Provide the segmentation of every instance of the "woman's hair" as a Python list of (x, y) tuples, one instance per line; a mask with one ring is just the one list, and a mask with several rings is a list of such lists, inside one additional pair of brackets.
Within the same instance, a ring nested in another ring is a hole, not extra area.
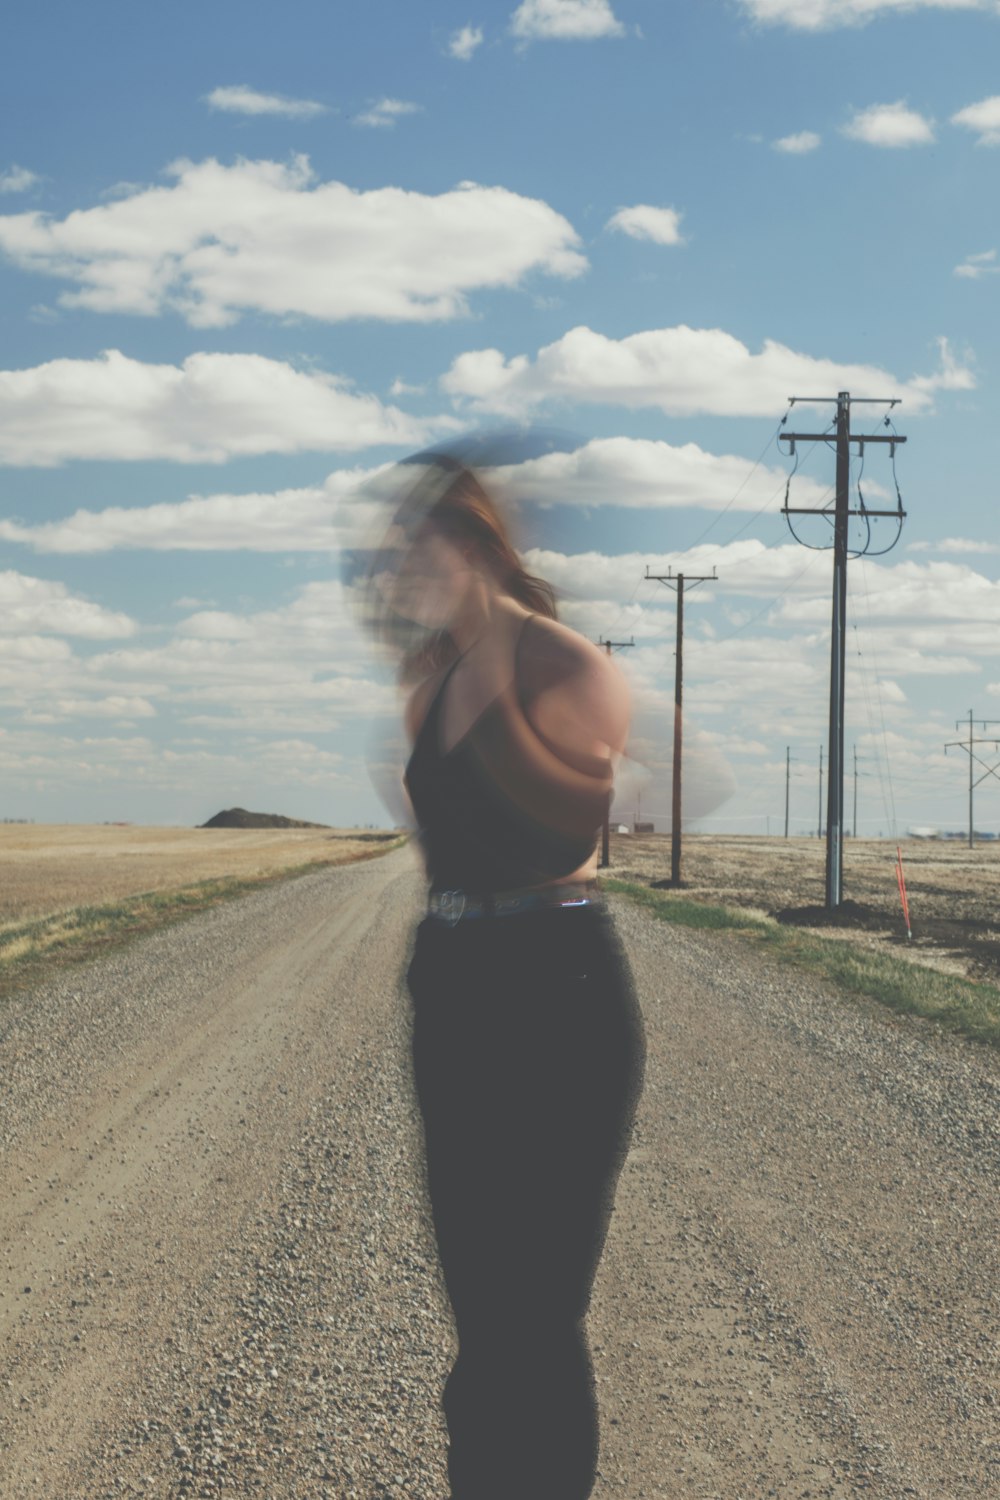
[[(434, 456), (438, 491), (443, 480), (446, 488), (428, 505), (426, 482), (417, 485), (397, 511), (393, 526), (402, 528), (411, 541), (422, 527), (429, 526), (456, 544), (473, 544), (482, 562), (502, 590), (538, 614), (557, 619), (555, 592), (549, 583), (528, 573), (513, 546), (502, 514), (474, 472), (452, 458)], [(399, 680), (404, 684), (415, 682), (454, 660), (459, 652), (448, 630), (422, 631), (418, 640), (412, 640), (412, 631), (399, 629), (401, 622), (389, 612), (379, 632), (385, 642), (400, 652)]]

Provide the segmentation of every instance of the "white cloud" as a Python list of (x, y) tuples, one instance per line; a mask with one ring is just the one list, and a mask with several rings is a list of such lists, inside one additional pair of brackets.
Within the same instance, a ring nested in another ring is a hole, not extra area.
[(37, 174), (28, 169), (13, 164), (10, 168), (0, 173), (0, 194), (23, 192), (38, 184), (42, 179)]
[(73, 458), (127, 460), (165, 459), (182, 462), (221, 462), (232, 456), (311, 451), (348, 451), (383, 443), (416, 446), (429, 429), (394, 406), (384, 406), (375, 396), (354, 394), (339, 377), (319, 372), (308, 373), (259, 355), (204, 353), (191, 354), (181, 366), (145, 364), (111, 349), (93, 360), (59, 359), (30, 369), (0, 371), (0, 463), (49, 467)]
[[(607, 555), (596, 551), (568, 554), (541, 548), (527, 549), (525, 556), (529, 571), (551, 581), (568, 599), (585, 600), (634, 599), (636, 581), (644, 577), (647, 564), (651, 573), (665, 573), (671, 568), (689, 573), (709, 573), (716, 566), (722, 583), (719, 595), (698, 591), (692, 594), (692, 607), (706, 607), (709, 599), (730, 594), (765, 599), (780, 592), (825, 600), (828, 619), (830, 559), (825, 553), (806, 554), (793, 542), (769, 548), (755, 538), (745, 538), (720, 546), (706, 542), (684, 550)], [(652, 608), (658, 600), (669, 607), (663, 614), (664, 623), (672, 624), (672, 599), (663, 588), (643, 583), (643, 597)]]
[[(905, 560), (894, 565), (866, 562), (862, 571), (849, 577), (850, 589), (858, 601), (858, 617), (884, 620), (917, 622), (908, 635), (915, 646), (931, 649), (995, 650), (995, 622), (1000, 615), (1000, 581), (992, 580), (965, 564), (933, 561), (925, 563)], [(829, 618), (829, 601), (818, 597), (784, 600), (778, 618), (791, 621), (813, 621), (820, 624)], [(926, 621), (946, 621), (951, 622), (945, 637), (937, 627), (920, 628)], [(990, 647), (989, 630), (994, 630)], [(908, 638), (901, 633), (901, 644)]]
[(615, 16), (608, 0), (523, 0), (511, 18), (511, 33), (522, 39), (550, 38), (559, 39), (589, 39), (624, 35), (624, 28)]
[(422, 107), (414, 103), (393, 98), (383, 97), (366, 111), (354, 117), (353, 123), (372, 128), (392, 128), (400, 118), (419, 112)]
[[(372, 524), (384, 513), (378, 503), (358, 494), (359, 487), (389, 466), (378, 469), (345, 469), (332, 472), (323, 485), (265, 493), (196, 495), (179, 502), (79, 510), (64, 519), (31, 525), (0, 519), (0, 539), (50, 554), (96, 554), (115, 550), (252, 551), (271, 553), (286, 551), (332, 552), (336, 547), (365, 545)], [(201, 607), (198, 600), (180, 599), (177, 607)]]
[(772, 144), (774, 150), (787, 154), (807, 154), (818, 148), (821, 143), (821, 137), (813, 131), (805, 130), (775, 140)]
[(932, 123), (920, 114), (909, 109), (903, 99), (892, 103), (874, 105), (856, 112), (852, 118), (842, 129), (842, 133), (849, 138), (880, 148), (903, 148), (932, 143), (934, 139)]
[(958, 538), (945, 538), (939, 541), (920, 540), (909, 544), (907, 550), (911, 552), (934, 552), (946, 555), (967, 553), (996, 555), (1000, 553), (1000, 544), (988, 541), (956, 537)]
[[(127, 615), (107, 609), (71, 592), (66, 585), (58, 581), (41, 579), (8, 570), (0, 573), (0, 633), (13, 636), (66, 635), (98, 640), (133, 636), (137, 627)], [(5, 641), (3, 651), (7, 654), (10, 643)]]
[(975, 388), (976, 381), (971, 367), (971, 354), (966, 354), (967, 363), (963, 364), (953, 353), (946, 337), (938, 337), (935, 341), (939, 357), (939, 369), (931, 376), (916, 376), (909, 381), (910, 402), (932, 396), (935, 390), (970, 390)]
[[(583, 508), (595, 506), (660, 510), (689, 506), (710, 510), (756, 511), (772, 502), (776, 513), (785, 488), (786, 471), (759, 466), (741, 457), (710, 454), (691, 442), (677, 447), (661, 441), (620, 437), (593, 440), (571, 453), (553, 453), (512, 466), (493, 469), (491, 479), (501, 493), (545, 507), (562, 504)], [(827, 495), (819, 484), (804, 476), (797, 492), (803, 504), (820, 504)]]
[(327, 112), (327, 107), (315, 101), (295, 99), (259, 92), (246, 85), (217, 87), (205, 96), (205, 101), (214, 109), (227, 112), (254, 116), (261, 115), (281, 116), (298, 119), (310, 118)]
[(449, 40), (447, 49), (450, 56), (459, 60), (468, 61), (483, 42), (483, 28), (466, 25), (453, 33)]
[(156, 709), (146, 698), (134, 696), (113, 695), (102, 699), (58, 698), (53, 699), (53, 714), (59, 718), (93, 717), (131, 720), (156, 717)]
[(842, 363), (798, 353), (775, 341), (766, 339), (760, 354), (753, 354), (740, 340), (720, 329), (694, 329), (684, 325), (640, 332), (616, 341), (581, 325), (540, 350), (534, 360), (524, 354), (508, 359), (497, 349), (472, 350), (458, 357), (441, 381), (445, 390), (478, 409), (517, 415), (551, 399), (660, 409), (671, 415), (697, 414), (775, 416), (785, 409), (789, 395), (847, 389), (858, 396), (901, 396), (910, 409), (926, 409), (935, 389), (972, 389), (976, 383), (970, 370), (956, 362), (945, 339), (939, 341), (940, 367), (935, 374), (903, 381), (876, 367)]
[(684, 243), (679, 227), (682, 214), (674, 209), (644, 205), (620, 208), (608, 221), (606, 227), (618, 230), (636, 239), (646, 239), (662, 245), (678, 245)]
[(968, 279), (980, 279), (985, 276), (996, 274), (1000, 274), (1000, 264), (997, 264), (997, 252), (995, 248), (987, 251), (968, 255), (964, 262), (954, 268), (954, 275)]
[(862, 24), (884, 15), (900, 14), (925, 9), (996, 11), (995, 0), (742, 0), (743, 6), (755, 20), (767, 24), (780, 24), (795, 29), (818, 31), (838, 27)]
[(422, 322), (466, 315), (468, 293), (479, 288), (517, 286), (530, 271), (574, 278), (588, 267), (572, 225), (543, 201), (468, 182), (436, 196), (391, 187), (359, 192), (336, 180), (317, 184), (306, 156), (284, 163), (241, 160), (229, 167), (214, 160), (177, 162), (167, 169), (171, 185), (145, 189), (58, 220), (38, 212), (0, 216), (0, 249), (24, 269), (77, 284), (80, 289), (61, 293), (61, 304), (98, 311), (150, 315), (177, 310), (194, 326), (215, 327), (233, 323), (245, 308), (278, 316), (299, 315), (330, 321), (366, 318)]
[[(177, 502), (78, 510), (66, 518), (35, 524), (0, 518), (0, 541), (28, 546), (43, 554), (94, 554), (118, 550), (189, 551), (332, 552), (341, 547), (366, 547), (385, 512), (378, 488), (379, 475), (393, 475), (394, 465), (334, 470), (321, 485), (263, 493), (194, 495)], [(691, 442), (677, 447), (661, 441), (620, 437), (592, 440), (573, 453), (557, 453), (488, 471), (491, 485), (501, 497), (543, 508), (564, 504), (580, 509), (600, 506), (655, 510), (692, 506), (707, 510), (757, 511), (770, 505), (776, 511), (784, 493), (786, 472), (733, 455), (712, 455)], [(796, 479), (796, 495), (801, 504), (821, 505), (829, 496), (828, 489), (802, 473)]]
[(977, 145), (994, 146), (1000, 145), (1000, 95), (995, 95), (964, 108), (951, 116), (951, 123), (966, 127), (978, 133)]

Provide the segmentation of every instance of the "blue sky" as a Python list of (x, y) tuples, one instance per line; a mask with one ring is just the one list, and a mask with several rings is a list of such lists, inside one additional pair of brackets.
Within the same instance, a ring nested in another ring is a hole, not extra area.
[[(390, 821), (366, 770), (367, 745), (391, 754), (398, 702), (341, 593), (338, 548), (358, 538), (357, 480), (454, 427), (537, 420), (575, 433), (577, 451), (503, 477), (519, 501), (529, 559), (561, 589), (564, 619), (587, 635), (637, 641), (619, 660), (632, 681), (644, 814), (666, 812), (674, 597), (644, 571), (718, 572), (719, 582), (690, 594), (685, 665), (694, 827), (777, 832), (783, 818), (785, 746), (793, 753), (792, 828), (815, 827), (816, 759), (826, 732), (830, 558), (796, 545), (779, 513), (788, 463), (772, 441), (791, 395), (899, 396), (897, 474), (909, 517), (893, 552), (850, 568), (847, 747), (860, 757), (859, 834), (964, 822), (966, 761), (943, 746), (966, 711), (1000, 720), (1000, 540), (996, 523), (1000, 116), (1000, 5), (876, 0), (534, 0), (476, 5), (292, 3), (282, 8), (179, 4), (162, 14), (122, 3), (22, 8), (7, 28), (0, 194), (0, 816), (193, 824), (234, 802), (336, 824)], [(792, 503), (827, 504), (834, 460), (820, 448), (799, 464)], [(896, 498), (886, 453), (870, 452), (861, 483), (869, 506)], [(1000, 785), (980, 790), (976, 825), (1000, 830)], [(824, 426), (833, 408), (800, 407), (790, 427)], [(872, 431), (880, 409), (858, 407), (856, 427)]]

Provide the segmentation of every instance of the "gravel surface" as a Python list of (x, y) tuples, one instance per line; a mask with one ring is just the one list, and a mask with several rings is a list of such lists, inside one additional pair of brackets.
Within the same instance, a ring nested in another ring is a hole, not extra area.
[[(410, 849), (369, 863), (320, 872), (225, 905), (9, 1001), (0, 1012), (0, 1332), (0, 1494), (3, 1498), (248, 1495), (284, 1500), (447, 1500), (440, 1392), (453, 1352), (453, 1332), (428, 1216), (408, 1052), (410, 1017), (404, 977), (422, 889)], [(806, 1500), (857, 1495), (962, 1500), (1000, 1488), (998, 1360), (1000, 1069), (996, 1053), (839, 996), (828, 985), (771, 964), (732, 935), (679, 931), (617, 900), (614, 913), (632, 959), (650, 1041), (645, 1091), (588, 1320), (603, 1414), (598, 1500)]]

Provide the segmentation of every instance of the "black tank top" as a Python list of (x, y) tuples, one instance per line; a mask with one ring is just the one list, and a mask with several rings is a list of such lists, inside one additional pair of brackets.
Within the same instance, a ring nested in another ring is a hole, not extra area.
[[(450, 752), (441, 751), (440, 723), (443, 692), (460, 657), (449, 667), (424, 718), (403, 777), (419, 824), (419, 833), (433, 890), (457, 889), (473, 893), (507, 890), (544, 883), (575, 872), (593, 853), (600, 824), (608, 805), (610, 792), (595, 779), (593, 794), (584, 797), (574, 819), (579, 831), (555, 831), (507, 795), (499, 783), (518, 784), (518, 755), (504, 728), (504, 717), (499, 698), (490, 703)], [(524, 620), (515, 653), (515, 689), (523, 711), (517, 676), (518, 656), (530, 615)], [(500, 777), (486, 768), (501, 766)]]

